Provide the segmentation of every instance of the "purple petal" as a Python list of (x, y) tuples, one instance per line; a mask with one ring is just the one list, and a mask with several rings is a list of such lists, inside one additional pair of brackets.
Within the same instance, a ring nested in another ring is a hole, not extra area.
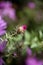
[(28, 55), (31, 56), (32, 54), (32, 52), (30, 48), (27, 48), (26, 50)]
[(35, 58), (28, 58), (26, 64), (27, 65), (37, 65), (37, 62)]
[(16, 19), (16, 11), (17, 10), (11, 9), (9, 15), (10, 18), (12, 19)]
[(5, 6), (3, 7), (8, 8), (12, 7), (12, 6), (11, 2), (7, 1), (6, 3), (5, 1)]
[(1, 57), (0, 58), (0, 65), (5, 65), (5, 63)]
[(4, 23), (0, 24), (0, 30), (8, 28), (7, 27), (7, 23), (3, 22)]
[(1, 8), (7, 8), (12, 6), (11, 2), (7, 1), (8, 2), (3, 1), (5, 2), (1, 2), (0, 5)]
[(0, 17), (0, 28), (8, 26), (7, 25), (7, 23), (3, 20), (1, 16)]
[(5, 29), (7, 28), (7, 24), (1, 17), (0, 15), (0, 36), (6, 33)]
[(39, 62), (38, 60), (38, 65), (43, 65), (43, 61), (41, 59)]
[(0, 30), (0, 36), (4, 35), (6, 32), (6, 30)]
[(2, 41), (4, 42), (0, 43), (0, 52), (3, 52), (6, 47), (7, 42), (6, 41)]
[(25, 61), (26, 65), (43, 65), (43, 59), (39, 59), (35, 56), (36, 57), (32, 56), (27, 56), (26, 60)]
[(3, 10), (1, 8), (0, 10), (0, 15), (2, 18), (2, 14)]
[(26, 61), (26, 65), (43, 65), (43, 61), (41, 60), (37, 60), (36, 58), (32, 57), (28, 57)]

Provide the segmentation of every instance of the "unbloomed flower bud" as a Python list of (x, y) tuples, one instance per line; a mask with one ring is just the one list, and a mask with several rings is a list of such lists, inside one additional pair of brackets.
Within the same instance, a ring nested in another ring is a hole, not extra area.
[(25, 25), (23, 25), (18, 28), (18, 32), (23, 33), (24, 33), (24, 32), (27, 28), (27, 26)]

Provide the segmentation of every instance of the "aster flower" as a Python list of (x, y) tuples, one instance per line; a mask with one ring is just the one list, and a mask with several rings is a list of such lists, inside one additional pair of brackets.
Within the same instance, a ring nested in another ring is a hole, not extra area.
[(5, 8), (3, 11), (3, 16), (7, 16), (12, 19), (14, 19), (12, 20), (16, 19), (16, 10), (12, 8)]
[(0, 36), (5, 34), (6, 32), (5, 28), (6, 29), (7, 28), (7, 24), (6, 23), (1, 17), (0, 15)]
[(1, 2), (0, 6), (2, 10), (2, 17), (5, 16), (7, 16), (13, 20), (17, 19), (16, 18), (16, 10), (12, 8), (12, 6), (11, 2)]
[(30, 2), (29, 1), (28, 6), (30, 9), (34, 9), (36, 6), (34, 2)]
[(28, 53), (26, 60), (26, 65), (43, 65), (43, 60), (40, 60), (36, 57), (31, 55), (33, 54), (30, 52), (32, 52), (31, 49), (28, 49), (27, 53)]
[(32, 57), (28, 58), (26, 61), (26, 65), (43, 65), (43, 61), (41, 60), (37, 60), (36, 58)]
[(7, 2), (3, 1), (1, 2), (0, 3), (0, 8), (8, 8), (12, 7), (12, 3), (8, 1)]

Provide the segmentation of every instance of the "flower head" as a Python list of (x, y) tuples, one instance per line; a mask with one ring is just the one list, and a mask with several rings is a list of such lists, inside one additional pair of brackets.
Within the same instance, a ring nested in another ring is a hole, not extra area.
[(3, 11), (3, 16), (7, 16), (13, 20), (17, 19), (16, 18), (16, 10), (12, 8), (5, 8)]
[[(26, 60), (25, 59), (26, 65), (43, 65), (43, 60), (42, 59), (38, 59), (36, 56), (32, 55), (31, 49), (27, 49), (27, 53), (28, 53)], [(29, 53), (30, 53), (30, 54), (29, 55)]]
[(22, 32), (24, 32), (27, 28), (27, 26), (25, 25), (23, 25), (19, 27), (19, 31)]
[(16, 10), (12, 8), (12, 3), (8, 1), (6, 2), (2, 2), (0, 3), (0, 7), (2, 11), (1, 15), (2, 13), (1, 17), (2, 15), (2, 17), (7, 16), (13, 20), (17, 19), (16, 18)]
[(6, 32), (5, 28), (6, 29), (7, 28), (7, 24), (6, 23), (1, 17), (0, 15), (0, 36), (5, 34)]
[(35, 4), (34, 2), (30, 2), (29, 1), (28, 6), (30, 9), (34, 9), (36, 5)]
[(7, 1), (8, 2), (3, 1), (1, 2), (0, 3), (0, 8), (7, 8), (12, 7), (12, 6), (11, 2)]

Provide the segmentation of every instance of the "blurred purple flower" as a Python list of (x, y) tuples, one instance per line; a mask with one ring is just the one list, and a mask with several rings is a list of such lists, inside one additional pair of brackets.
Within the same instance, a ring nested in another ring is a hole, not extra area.
[(0, 42), (0, 51), (1, 53), (5, 51), (4, 50), (6, 47), (7, 41), (4, 41)]
[(0, 7), (2, 11), (2, 17), (5, 16), (10, 16), (8, 17), (14, 20), (16, 19), (16, 10), (12, 8), (12, 3), (7, 1), (8, 2), (2, 2), (0, 3)]
[(32, 54), (32, 52), (30, 48), (28, 48), (26, 49), (27, 55), (31, 56)]
[(26, 65), (43, 65), (43, 60), (40, 60), (36, 57), (31, 55), (32, 53), (31, 52), (31, 51), (32, 50), (28, 49), (29, 51), (26, 52), (29, 53), (30, 52), (31, 54), (30, 55), (27, 55), (27, 57), (25, 61)]
[(3, 1), (1, 2), (0, 3), (0, 8), (8, 8), (12, 7), (12, 3), (8, 1), (7, 2)]
[(6, 32), (5, 28), (6, 29), (7, 28), (7, 24), (6, 23), (1, 17), (0, 15), (0, 36), (5, 34)]
[(1, 57), (0, 58), (0, 65), (5, 65), (5, 63)]
[(33, 2), (29, 2), (28, 5), (28, 6), (30, 9), (34, 9), (36, 6), (37, 5)]
[(12, 8), (5, 8), (3, 11), (3, 16), (8, 16), (10, 18), (15, 20), (16, 18), (16, 10), (15, 10)]
[(26, 61), (26, 65), (43, 65), (43, 61), (41, 60), (37, 60), (36, 58), (32, 57), (28, 57)]

